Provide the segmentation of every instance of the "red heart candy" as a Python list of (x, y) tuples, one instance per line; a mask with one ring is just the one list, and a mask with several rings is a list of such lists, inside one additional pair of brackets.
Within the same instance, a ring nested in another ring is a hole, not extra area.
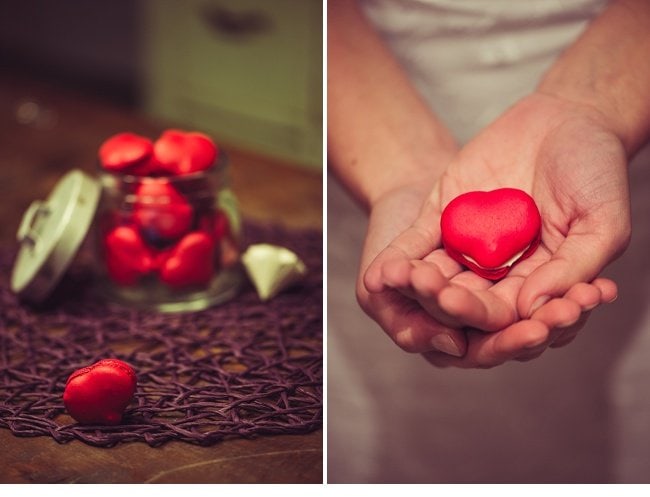
[(179, 130), (171, 129), (164, 132), (154, 144), (154, 156), (159, 165), (173, 175), (189, 174), (207, 169), (213, 164), (218, 155), (217, 145), (205, 134), (198, 132), (187, 132)]
[(211, 279), (215, 270), (215, 241), (208, 234), (196, 231), (189, 234), (182, 238), (178, 244), (172, 250), (169, 256), (161, 265), (159, 273), (161, 281), (174, 288), (180, 288), (193, 285), (206, 285)]
[(231, 235), (230, 224), (227, 215), (222, 211), (217, 211), (215, 215), (215, 220), (214, 224), (215, 234), (216, 239), (219, 240), (224, 237)]
[(150, 139), (128, 132), (124, 132), (115, 135), (107, 139), (100, 147), (98, 153), (101, 165), (107, 170), (124, 172), (129, 169), (137, 167), (148, 162), (153, 152), (153, 144)]
[(119, 226), (110, 231), (104, 238), (105, 261), (109, 277), (118, 284), (127, 286), (137, 283), (138, 279), (152, 269), (153, 261), (153, 255), (136, 229), (128, 226)]
[(193, 221), (194, 210), (190, 204), (172, 185), (166, 178), (146, 178), (138, 187), (135, 192), (136, 198), (133, 215), (134, 220), (141, 230), (153, 239), (177, 239), (189, 231)]
[(217, 210), (205, 214), (200, 217), (198, 225), (201, 230), (209, 234), (217, 241), (221, 240), (224, 236), (230, 236), (230, 227), (228, 218), (223, 211)]
[(123, 413), (132, 399), (136, 389), (137, 379), (134, 370), (126, 363), (117, 359), (104, 359), (90, 366), (77, 370), (68, 378), (63, 395), (63, 402), (69, 414), (77, 421), (82, 424), (115, 425), (121, 422)]
[(441, 230), (443, 246), (450, 257), (486, 279), (495, 280), (503, 278), (513, 265), (528, 257), (535, 251), (541, 240), (541, 216), (533, 198), (521, 190), (510, 188), (504, 188), (486, 192), (476, 191), (463, 194), (452, 200), (443, 211), (441, 218)]

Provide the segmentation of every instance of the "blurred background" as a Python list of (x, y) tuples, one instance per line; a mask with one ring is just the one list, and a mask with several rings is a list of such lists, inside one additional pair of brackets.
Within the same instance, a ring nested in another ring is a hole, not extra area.
[(249, 220), (282, 224), (292, 228), (322, 229), (322, 22), (322, 0), (190, 0), (181, 2), (168, 0), (63, 0), (55, 2), (32, 0), (24, 2), (0, 2), (0, 222), (0, 241), (13, 241), (22, 213), (35, 198), (45, 199), (63, 173), (75, 168), (96, 174), (97, 151), (102, 142), (117, 132), (129, 131), (156, 139), (162, 130), (173, 127), (201, 131), (211, 136), (228, 155), (233, 189), (239, 198), (242, 215)]
[(170, 123), (203, 130), (228, 143), (308, 168), (320, 169), (322, 165), (322, 2), (317, 0), (190, 0), (181, 2), (166, 0), (66, 0), (54, 2), (33, 0), (25, 2), (0, 2), (0, 59), (3, 73), (12, 72), (53, 82), (71, 89), (100, 97), (115, 104), (137, 109)]

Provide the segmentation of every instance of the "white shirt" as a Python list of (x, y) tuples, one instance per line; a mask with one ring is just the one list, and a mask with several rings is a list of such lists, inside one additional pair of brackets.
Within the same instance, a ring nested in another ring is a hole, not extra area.
[(362, 0), (363, 9), (379, 33), (398, 58), (414, 84), (440, 117), (461, 142), (465, 142), (512, 104), (533, 90), (543, 74), (562, 50), (577, 38), (588, 22), (601, 11), (607, 2), (601, 0)]

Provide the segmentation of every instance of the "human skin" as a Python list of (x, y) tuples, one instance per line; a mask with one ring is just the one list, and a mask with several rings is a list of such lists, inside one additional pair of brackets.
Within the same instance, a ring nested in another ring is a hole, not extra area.
[[(335, 0), (328, 3), (328, 132), (330, 167), (360, 204), (371, 213), (360, 266), (361, 276), (380, 251), (382, 256), (373, 265), (376, 269), (368, 274), (365, 283), (360, 276), (357, 287), (357, 297), (362, 308), (377, 321), (398, 346), (408, 351), (437, 355), (462, 367), (489, 367), (513, 358), (528, 359), (560, 328), (569, 336), (583, 325), (588, 312), (600, 303), (615, 298), (617, 288), (610, 280), (599, 279), (589, 283), (580, 282), (541, 306), (529, 317), (520, 320), (516, 307), (517, 285), (502, 285), (494, 289), (473, 287), (476, 281), (464, 282), (464, 271), (442, 275), (450, 281), (454, 276), (454, 290), (465, 291), (478, 305), (459, 309), (452, 306), (440, 307), (436, 298), (427, 293), (419, 294), (409, 281), (390, 281), (391, 268), (396, 270), (398, 278), (411, 274), (409, 268), (420, 265), (421, 270), (413, 271), (416, 276), (432, 268), (425, 256), (435, 251), (436, 229), (434, 203), (427, 201), (432, 187), (457, 160), (458, 146), (444, 126), (429, 109), (412, 87), (398, 65), (369, 26), (352, 1)], [(415, 236), (423, 222), (415, 221), (428, 216), (427, 209), (434, 212), (425, 230), (426, 236)], [(399, 243), (382, 252), (404, 230)], [(492, 331), (489, 335), (482, 332), (466, 331), (467, 327)]]
[[(363, 283), (370, 293), (384, 293), (388, 287), (416, 300), (433, 315), (450, 325), (447, 316), (462, 316), (466, 325), (497, 333), (489, 335), (473, 332), (468, 335), (468, 350), (461, 361), (438, 353), (425, 354), (433, 364), (466, 367), (488, 367), (500, 363), (481, 353), (488, 343), (506, 339), (508, 322), (525, 323), (527, 316), (544, 321), (552, 317), (543, 304), (557, 304), (556, 296), (572, 297), (587, 312), (587, 288), (579, 284), (592, 281), (601, 293), (601, 303), (616, 296), (610, 281), (594, 280), (604, 267), (624, 251), (630, 238), (630, 222), (627, 162), (650, 136), (650, 65), (646, 63), (650, 58), (650, 3), (637, 0), (613, 2), (557, 61), (534, 92), (507, 111), (459, 152), (435, 185), (416, 221), (388, 245), (370, 266)], [(438, 223), (441, 210), (457, 194), (476, 189), (487, 190), (504, 186), (516, 186), (532, 194), (539, 206), (543, 216), (542, 245), (535, 255), (515, 267), (505, 279), (493, 286), (453, 263), (440, 248)], [(540, 333), (538, 345), (510, 349), (512, 358), (524, 360), (540, 354), (546, 347), (567, 345), (573, 338), (584, 317), (573, 323), (564, 318), (552, 325), (546, 338)]]
[[(474, 332), (469, 335), (468, 350), (462, 361), (452, 361), (430, 354), (429, 358), (439, 364), (477, 367), (495, 365), (481, 350), (489, 343), (505, 340), (511, 335), (507, 327), (529, 317), (543, 321), (557, 332), (540, 333), (516, 350), (517, 342), (512, 342), (512, 358), (529, 359), (531, 346), (536, 352), (540, 345), (567, 344), (566, 336), (573, 334), (580, 314), (552, 299), (569, 294), (587, 312), (595, 298), (609, 300), (613, 298), (599, 280), (593, 284), (602, 291), (600, 296), (586, 294), (588, 287), (575, 285), (594, 281), (602, 269), (626, 248), (630, 233), (630, 216), (625, 152), (619, 139), (601, 123), (595, 112), (543, 94), (534, 94), (519, 102), (462, 149), (435, 184), (420, 214), (412, 226), (392, 241), (366, 273), (365, 284), (369, 291), (382, 293), (388, 286), (416, 300), (443, 323), (451, 316), (466, 326), (497, 334), (492, 336)], [(531, 257), (514, 266), (505, 278), (493, 284), (460, 266), (441, 249), (439, 223), (442, 210), (447, 203), (461, 193), (474, 190), (490, 190), (506, 186), (518, 188), (531, 193), (539, 206), (543, 219), (541, 245)], [(541, 303), (553, 303), (556, 312), (542, 311)], [(519, 324), (516, 337), (521, 338), (523, 325)], [(415, 253), (413, 247), (419, 247), (421, 252)]]

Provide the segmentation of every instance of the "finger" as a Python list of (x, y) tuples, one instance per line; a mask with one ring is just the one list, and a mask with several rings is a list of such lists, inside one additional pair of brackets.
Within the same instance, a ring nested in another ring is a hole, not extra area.
[[(542, 320), (551, 330), (548, 347), (557, 348), (567, 345), (575, 339), (581, 329), (585, 326), (591, 311), (601, 303), (615, 298), (617, 289), (614, 281), (604, 278), (597, 278), (592, 284), (580, 283), (573, 286), (567, 293), (564, 299), (555, 299), (544, 305), (534, 314), (533, 318)], [(565, 300), (571, 301), (579, 306), (581, 312), (578, 318), (573, 322), (576, 312), (576, 308)], [(525, 357), (533, 357), (531, 353)]]
[(566, 298), (557, 298), (551, 300), (541, 307), (533, 314), (532, 319), (540, 321), (546, 325), (551, 330), (558, 328), (567, 328), (577, 323), (581, 316), (582, 311), (580, 305), (574, 301)]
[(480, 332), (469, 333), (466, 355), (461, 358), (453, 357), (435, 352), (424, 353), (423, 357), (432, 364), (439, 367), (478, 368), (483, 369), (495, 367), (522, 354), (528, 349), (533, 349), (548, 339), (549, 329), (542, 323), (535, 320), (526, 320), (518, 322), (499, 332), (487, 334)]
[(564, 295), (574, 284), (593, 280), (614, 255), (613, 245), (603, 241), (603, 237), (591, 233), (583, 234), (570, 233), (548, 262), (541, 265), (526, 278), (520, 292), (517, 303), (520, 315), (526, 317), (532, 316), (535, 311), (552, 297)]
[[(563, 315), (565, 318), (556, 317), (555, 327), (550, 329), (551, 331), (547, 346), (553, 348), (557, 348), (562, 347), (571, 343), (586, 324), (591, 313), (591, 310), (583, 311), (575, 322), (565, 327), (564, 323), (571, 320), (569, 316), (576, 310), (572, 311), (559, 311), (558, 315)], [(553, 301), (546, 305), (534, 315), (537, 316), (540, 312), (540, 317), (546, 312), (552, 313), (556, 312), (557, 307), (549, 306)], [(553, 325), (552, 320), (547, 320), (552, 327)]]
[(495, 340), (492, 351), (487, 349), (482, 357), (489, 359), (491, 355), (505, 362), (516, 357), (529, 350), (533, 350), (543, 344), (548, 340), (550, 330), (543, 322), (532, 319), (519, 321), (497, 334), (487, 335), (488, 339), (495, 335)]
[(424, 257), (423, 261), (434, 264), (438, 267), (443, 276), (449, 279), (459, 274), (466, 272), (462, 266), (448, 255), (446, 251), (442, 249), (437, 249)]
[[(452, 278), (453, 285), (444, 276), (436, 265), (421, 261), (413, 261), (412, 265), (410, 290), (423, 308), (438, 321), (452, 327), (471, 327), (488, 331), (495, 331), (506, 327), (516, 320), (515, 301), (520, 279), (502, 283), (498, 291), (491, 292), (487, 290), (493, 287), (492, 283), (469, 271), (463, 271)], [(514, 285), (514, 290), (505, 289)]]
[(387, 288), (393, 289), (398, 291), (407, 297), (413, 299), (416, 297), (415, 292), (412, 288), (411, 283), (411, 273), (413, 269), (412, 262), (404, 259), (393, 259), (385, 262), (381, 268), (381, 275), (383, 283)]
[(462, 286), (452, 284), (442, 289), (438, 296), (438, 305), (443, 312), (455, 321), (467, 326), (485, 331), (495, 331), (503, 329), (513, 323), (517, 318), (514, 306), (510, 305), (496, 293), (489, 290), (471, 290)]
[(369, 266), (364, 275), (364, 284), (368, 291), (375, 293), (383, 291), (385, 287), (382, 277), (382, 267), (387, 261), (398, 260), (404, 260), (409, 261), (415, 259), (421, 259), (440, 246), (440, 236), (439, 229), (432, 229), (425, 223), (418, 220), (394, 239), (388, 246), (379, 253)]
[(521, 362), (526, 362), (539, 357), (549, 348), (558, 348), (567, 345), (573, 341), (577, 336), (584, 323), (580, 324), (581, 318), (576, 325), (571, 326), (568, 328), (561, 328), (550, 331), (549, 338), (543, 343), (515, 357), (515, 360)]
[(617, 299), (618, 295), (618, 289), (617, 285), (613, 280), (606, 278), (597, 278), (591, 283), (595, 286), (600, 290), (601, 294), (601, 303), (612, 303)]
[(550, 343), (549, 347), (554, 348), (558, 348), (567, 345), (573, 341), (577, 337), (579, 333), (585, 325), (591, 313), (586, 311), (577, 322), (573, 325), (564, 329), (560, 330), (561, 332)]
[(438, 301), (438, 297), (443, 288), (447, 287), (450, 283), (448, 279), (442, 275), (437, 266), (427, 263), (415, 264), (411, 273), (410, 282), (411, 288), (413, 289), (414, 297), (424, 310), (437, 321), (449, 327), (458, 328), (462, 327), (462, 323), (455, 319), (440, 308)]
[(466, 341), (465, 334), (460, 330), (451, 328), (437, 322), (422, 309), (417, 302), (409, 299), (394, 291), (387, 291), (380, 294), (368, 294), (359, 298), (360, 303), (365, 312), (371, 316), (397, 345), (404, 350), (411, 353), (420, 353), (430, 351), (438, 351), (460, 357), (466, 352)]
[(561, 301), (565, 299), (555, 299), (544, 305), (533, 315), (533, 319), (541, 319), (551, 330), (548, 343), (541, 345), (539, 351), (532, 351), (517, 358), (517, 360), (529, 360), (540, 355), (547, 347), (558, 348), (569, 344), (576, 338), (581, 329), (585, 326), (591, 311), (599, 304), (615, 299), (617, 290), (616, 285), (613, 281), (605, 278), (597, 278), (592, 284), (580, 283), (573, 286), (564, 297), (580, 306), (581, 315), (571, 324), (575, 317), (576, 310), (573, 305)]
[(600, 288), (598, 286), (584, 282), (580, 282), (571, 287), (564, 296), (564, 298), (571, 300), (579, 305), (582, 312), (590, 311), (596, 307), (601, 303), (602, 295)]

